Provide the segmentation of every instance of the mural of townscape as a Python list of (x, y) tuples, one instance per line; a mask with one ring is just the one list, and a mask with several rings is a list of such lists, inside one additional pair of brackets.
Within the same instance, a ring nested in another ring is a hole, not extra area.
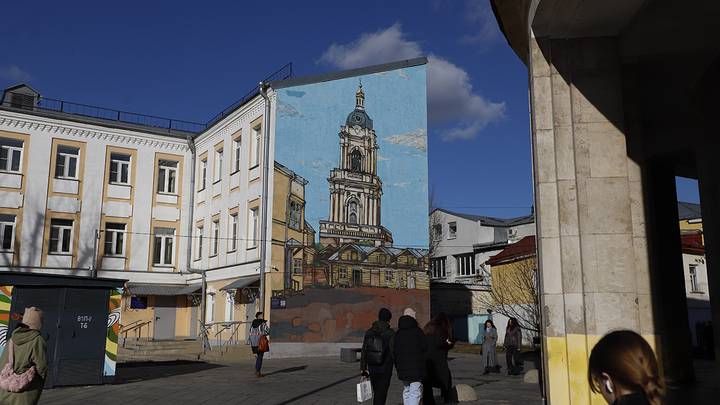
[(293, 232), (286, 232), (285, 251), (284, 288), (272, 293), (284, 303), (272, 311), (273, 341), (300, 342), (357, 342), (376, 317), (379, 308), (384, 306), (393, 310), (395, 323), (405, 307), (414, 307), (422, 324), (429, 317), (427, 144), (426, 137), (426, 75), (424, 63), (361, 75), (279, 88), (277, 92), (277, 112), (275, 146), (276, 162), (293, 181), (286, 226)]

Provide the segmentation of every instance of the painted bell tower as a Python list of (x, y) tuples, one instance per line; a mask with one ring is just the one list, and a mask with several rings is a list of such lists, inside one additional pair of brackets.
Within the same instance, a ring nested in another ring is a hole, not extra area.
[(332, 170), (328, 179), (330, 195), (329, 221), (320, 221), (320, 243), (338, 245), (345, 243), (371, 242), (375, 245), (392, 244), (392, 234), (381, 225), (381, 209), (382, 183), (377, 174), (377, 160), (378, 146), (372, 120), (365, 109), (365, 95), (361, 82), (355, 95), (356, 103), (355, 108), (347, 117), (345, 124), (341, 126), (339, 134), (340, 152), (338, 167)]

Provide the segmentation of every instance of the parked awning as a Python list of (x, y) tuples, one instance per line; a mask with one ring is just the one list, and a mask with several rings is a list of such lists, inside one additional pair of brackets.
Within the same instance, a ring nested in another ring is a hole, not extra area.
[(127, 288), (131, 295), (156, 295), (163, 296), (186, 295), (191, 294), (201, 289), (201, 284), (183, 285), (168, 285), (160, 284), (138, 283), (128, 283)]
[(239, 289), (247, 287), (252, 284), (259, 281), (260, 278), (257, 274), (252, 276), (248, 276), (242, 277), (228, 284), (221, 288), (221, 290), (228, 290)]

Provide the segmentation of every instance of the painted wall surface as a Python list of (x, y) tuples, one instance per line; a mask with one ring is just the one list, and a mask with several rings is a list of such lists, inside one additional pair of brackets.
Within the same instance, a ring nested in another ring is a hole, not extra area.
[[(286, 191), (282, 213), (286, 218), (273, 218), (273, 240), (282, 241), (272, 252), (272, 262), (282, 280), (279, 286), (274, 283), (272, 294), (277, 300), (269, 318), (275, 342), (359, 342), (384, 305), (394, 313), (393, 326), (405, 307), (414, 307), (421, 325), (429, 318), (428, 237), (428, 205), (426, 115), (426, 76), (425, 65), (375, 73), (277, 89), (274, 146), (275, 162), (286, 168), (286, 172), (302, 177), (304, 199), (296, 198)], [(302, 204), (296, 209), (289, 208), (291, 204)]]
[(120, 327), (121, 315), (122, 289), (115, 289), (110, 291), (108, 320), (107, 325), (107, 334), (105, 352), (105, 360), (103, 373), (106, 378), (115, 376), (116, 372), (116, 368), (118, 347), (118, 340)]
[(11, 303), (13, 286), (0, 286), (0, 355), (2, 354), (5, 348), (8, 336), (8, 332), (10, 317)]

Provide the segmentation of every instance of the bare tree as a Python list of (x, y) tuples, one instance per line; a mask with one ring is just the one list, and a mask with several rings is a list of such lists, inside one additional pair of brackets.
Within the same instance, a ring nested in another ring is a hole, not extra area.
[(538, 292), (536, 278), (537, 269), (536, 260), (534, 256), (510, 262), (501, 264), (491, 271), (491, 289), (487, 294), (483, 294), (480, 298), (482, 305), (493, 310), (493, 312), (506, 316), (516, 318), (521, 327), (526, 331), (535, 334), (540, 334), (540, 313)]
[(430, 187), (429, 194), (429, 222), (428, 220), (429, 228), (428, 230), (429, 234), (428, 242), (429, 240), (429, 257), (432, 258), (436, 252), (439, 244), (442, 238), (437, 236), (435, 229), (437, 226), (441, 226), (441, 222), (440, 215), (434, 214), (434, 210), (437, 208), (437, 204), (436, 195), (434, 191), (434, 188)]

